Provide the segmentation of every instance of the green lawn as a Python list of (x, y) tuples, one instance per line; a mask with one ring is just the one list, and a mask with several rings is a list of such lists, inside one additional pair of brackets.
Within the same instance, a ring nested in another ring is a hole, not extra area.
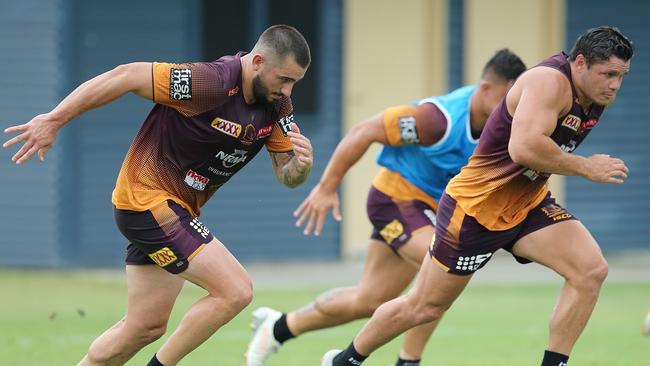
[[(0, 278), (0, 366), (74, 365), (84, 353), (91, 341), (124, 314), (126, 291), (122, 276), (103, 272), (66, 272), (1, 270)], [(556, 284), (506, 285), (490, 285), (476, 284), (470, 286), (449, 312), (427, 348), (422, 365), (469, 366), (539, 365), (546, 340), (547, 319), (559, 288)], [(650, 281), (631, 283), (606, 283), (591, 321), (575, 349), (569, 365), (636, 366), (650, 366), (650, 338), (639, 335), (642, 319), (650, 305)], [(256, 290), (254, 303), (201, 347), (185, 359), (181, 365), (242, 365), (245, 348), (251, 333), (248, 327), (250, 313), (256, 306), (267, 305), (283, 310), (290, 310), (312, 299), (323, 289), (271, 290)], [(296, 340), (290, 341), (268, 362), (269, 366), (318, 365), (322, 353), (327, 349), (346, 346), (364, 322), (360, 321), (333, 329), (309, 333)], [(172, 316), (170, 330), (174, 327), (182, 314), (202, 292), (197, 288), (188, 286), (182, 293)], [(399, 341), (394, 341), (374, 354), (364, 365), (387, 366), (396, 358)], [(145, 365), (161, 340), (136, 356), (128, 365)]]

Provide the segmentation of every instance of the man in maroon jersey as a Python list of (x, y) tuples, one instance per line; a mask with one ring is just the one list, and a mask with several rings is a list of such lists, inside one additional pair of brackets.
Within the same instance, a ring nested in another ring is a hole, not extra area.
[(146, 345), (164, 335), (171, 309), (186, 279), (205, 289), (208, 293), (188, 310), (178, 327), (150, 361), (149, 365), (175, 365), (249, 304), (252, 297), (251, 281), (243, 267), (198, 219), (200, 208), (214, 193), (264, 147), (269, 151), (276, 176), (285, 186), (294, 187), (304, 182), (310, 173), (312, 162), (311, 144), (294, 122), (290, 94), (295, 83), (302, 79), (310, 63), (309, 47), (303, 36), (295, 28), (277, 24), (263, 32), (250, 54), (243, 52), (208, 63), (176, 64), (139, 62), (119, 66), (82, 84), (50, 112), (35, 117), (26, 124), (6, 128), (5, 133), (19, 133), (2, 146), (24, 143), (12, 159), (19, 165), (37, 154), (42, 161), (54, 142), (58, 130), (71, 120), (87, 111), (104, 105), (131, 91), (156, 103), (140, 129), (123, 162), (112, 197), (117, 225), (129, 242), (126, 260), (128, 303), (125, 317), (95, 340), (79, 365), (122, 365)]
[(571, 154), (596, 125), (605, 107), (614, 101), (624, 75), (628, 73), (633, 52), (632, 43), (614, 27), (599, 27), (587, 31), (579, 37), (570, 54), (558, 53), (521, 75), (488, 119), (479, 143), (465, 168), (451, 180), (439, 202), (436, 229), (429, 256), (422, 265), (415, 287), (408, 295), (382, 304), (345, 351), (331, 350), (322, 359), (322, 366), (360, 366), (369, 354), (409, 328), (439, 319), (461, 293), (475, 272), (487, 263), (495, 251), (502, 248), (510, 251), (522, 262), (535, 261), (553, 270), (566, 279), (551, 318), (549, 339), (541, 366), (566, 366), (570, 352), (589, 319), (607, 272), (607, 264), (596, 241), (577, 219), (554, 201), (547, 189), (546, 181), (551, 174), (578, 175), (595, 182), (621, 184), (629, 171), (622, 160), (601, 154), (585, 157)]

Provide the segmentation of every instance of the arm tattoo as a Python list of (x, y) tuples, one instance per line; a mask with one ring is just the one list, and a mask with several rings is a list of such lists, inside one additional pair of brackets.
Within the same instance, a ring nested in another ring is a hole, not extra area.
[[(311, 170), (311, 166), (301, 166), (298, 161), (293, 151), (291, 151), (286, 154), (289, 156), (289, 160), (285, 162), (281, 169), (279, 178), (284, 185), (290, 188), (294, 188), (303, 183), (307, 179), (309, 175)], [(275, 161), (277, 165), (277, 160), (275, 160)]]
[(279, 180), (278, 169), (278, 167), (281, 167), (282, 163), (282, 159), (279, 159), (279, 154), (277, 153), (271, 153), (270, 155), (272, 159), (274, 169)]

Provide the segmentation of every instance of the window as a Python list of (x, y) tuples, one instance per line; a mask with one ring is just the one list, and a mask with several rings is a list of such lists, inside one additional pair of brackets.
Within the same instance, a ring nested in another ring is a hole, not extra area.
[[(258, 34), (251, 34), (258, 29), (262, 30), (272, 24), (286, 24), (297, 28), (305, 37), (310, 47), (312, 63), (304, 79), (295, 86), (292, 95), (292, 99), (296, 113), (318, 113), (318, 100), (317, 85), (318, 75), (318, 32), (320, 25), (320, 19), (318, 11), (320, 1), (280, 0), (272, 0), (268, 3), (253, 0), (225, 2), (206, 0), (203, 3), (203, 60), (215, 60), (225, 55), (230, 55), (242, 50), (249, 51)], [(253, 10), (262, 10), (267, 12), (261, 19), (268, 19), (268, 23), (258, 27), (252, 23), (251, 15)]]

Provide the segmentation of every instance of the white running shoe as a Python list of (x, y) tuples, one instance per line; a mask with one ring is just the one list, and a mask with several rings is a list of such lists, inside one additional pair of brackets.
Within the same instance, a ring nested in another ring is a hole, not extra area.
[(321, 360), (321, 366), (332, 366), (334, 358), (342, 351), (339, 349), (334, 349), (326, 352), (323, 356)]
[(277, 352), (281, 345), (274, 337), (273, 332), (275, 323), (282, 315), (282, 313), (273, 309), (266, 307), (262, 307), (255, 310), (252, 315), (251, 327), (253, 330), (253, 336), (248, 346), (245, 356), (245, 366), (262, 366), (267, 358), (273, 353)]

